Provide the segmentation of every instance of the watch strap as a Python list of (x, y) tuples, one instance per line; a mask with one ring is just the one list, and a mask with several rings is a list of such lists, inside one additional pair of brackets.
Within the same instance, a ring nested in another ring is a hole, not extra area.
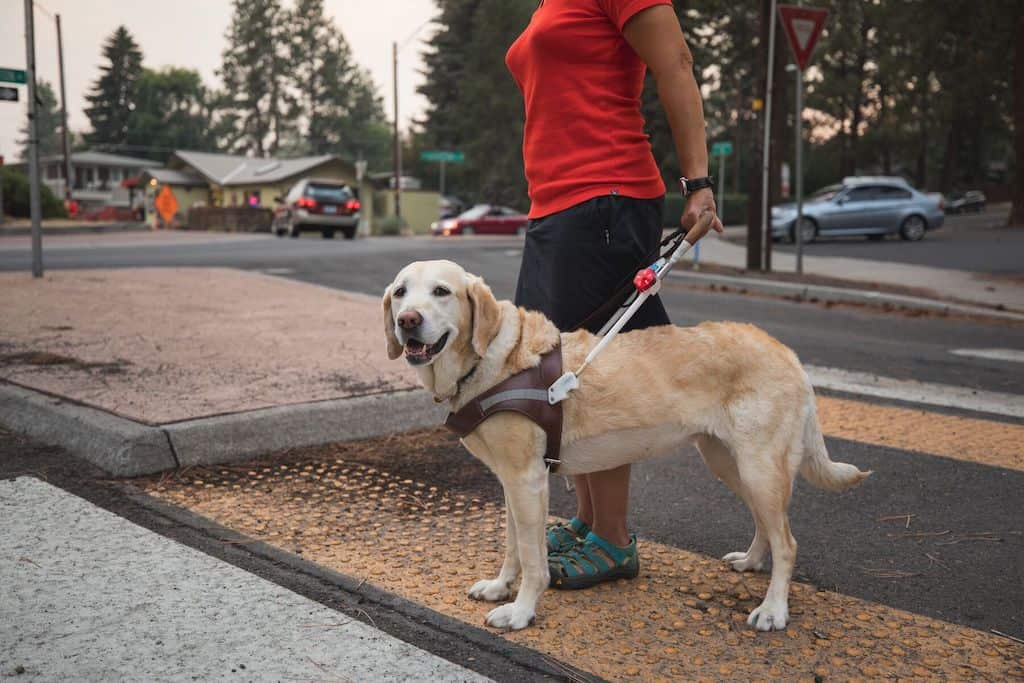
[(714, 176), (706, 176), (702, 177), (689, 179), (684, 177), (680, 177), (679, 181), (683, 197), (685, 197), (698, 190), (706, 188), (714, 189)]

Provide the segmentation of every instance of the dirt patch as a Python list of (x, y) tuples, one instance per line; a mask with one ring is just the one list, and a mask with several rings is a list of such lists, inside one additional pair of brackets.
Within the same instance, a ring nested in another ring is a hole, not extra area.
[(117, 374), (125, 372), (125, 366), (132, 364), (122, 360), (111, 362), (84, 362), (79, 359), (45, 351), (29, 351), (0, 355), (0, 367), (9, 366), (20, 366), (49, 367), (60, 366), (70, 369), (90, 372), (95, 371), (105, 374)]

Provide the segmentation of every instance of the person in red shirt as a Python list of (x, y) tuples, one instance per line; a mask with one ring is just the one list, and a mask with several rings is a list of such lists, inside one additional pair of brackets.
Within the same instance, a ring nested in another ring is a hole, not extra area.
[[(523, 155), (531, 206), (515, 299), (516, 304), (545, 313), (562, 331), (583, 325), (595, 333), (606, 320), (588, 320), (657, 249), (662, 233), (662, 212), (665, 189), (646, 134), (639, 101), (647, 68), (655, 75), (660, 100), (671, 128), (687, 200), (681, 223), (693, 228), (702, 212), (717, 212), (710, 183), (702, 102), (690, 54), (670, 0), (541, 0), (528, 26), (508, 50), (505, 61), (525, 99)], [(574, 477), (578, 508), (572, 521), (547, 527), (551, 585), (558, 588), (585, 588), (610, 579), (635, 577), (640, 569), (635, 538), (628, 533), (627, 518), (630, 466)], [(652, 296), (624, 330), (671, 323), (659, 298)], [(716, 216), (711, 227), (721, 233), (722, 225)]]

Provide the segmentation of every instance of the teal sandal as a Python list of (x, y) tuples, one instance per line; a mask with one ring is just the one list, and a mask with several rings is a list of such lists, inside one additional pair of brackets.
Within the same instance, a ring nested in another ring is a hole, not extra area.
[(633, 579), (639, 574), (639, 564), (635, 536), (630, 536), (630, 545), (623, 548), (611, 543), (590, 531), (580, 543), (563, 552), (549, 554), (548, 561), (550, 576), (550, 586), (557, 589), (570, 590), (584, 589), (605, 582), (620, 578)]
[(548, 526), (546, 532), (548, 554), (565, 552), (582, 541), (590, 531), (589, 525), (575, 517), (567, 522), (556, 523)]

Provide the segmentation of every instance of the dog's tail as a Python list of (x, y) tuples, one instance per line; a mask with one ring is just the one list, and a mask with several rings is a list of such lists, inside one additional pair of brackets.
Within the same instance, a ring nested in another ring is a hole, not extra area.
[(855, 486), (873, 473), (869, 471), (862, 471), (852, 464), (832, 462), (828, 454), (817, 416), (813, 391), (810, 390), (807, 413), (804, 426), (804, 453), (800, 468), (800, 472), (807, 481), (818, 488), (834, 491), (841, 491)]

